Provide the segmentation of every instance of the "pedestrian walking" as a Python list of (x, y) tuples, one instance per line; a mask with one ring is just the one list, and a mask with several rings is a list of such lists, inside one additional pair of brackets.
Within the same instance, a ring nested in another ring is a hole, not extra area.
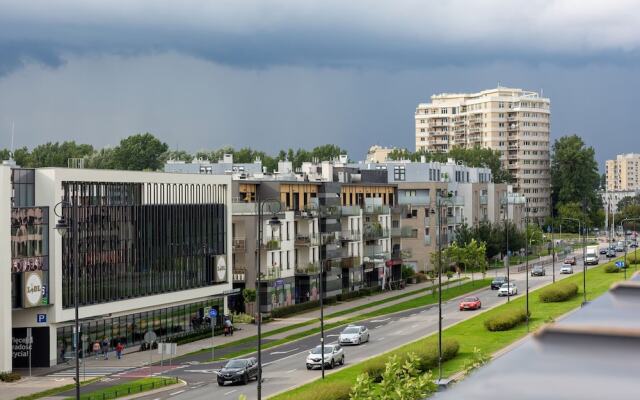
[(233, 334), (233, 325), (229, 317), (227, 316), (225, 316), (224, 325), (224, 332), (225, 336), (229, 335), (232, 336)]
[(122, 353), (124, 349), (124, 345), (121, 342), (118, 342), (117, 346), (116, 344), (116, 353), (117, 359), (121, 359), (122, 357)]
[(102, 350), (104, 357), (105, 360), (108, 360), (109, 346), (109, 342), (107, 338), (105, 336), (102, 341)]
[(95, 354), (96, 361), (98, 359), (101, 347), (99, 341), (96, 341), (93, 345), (92, 349)]

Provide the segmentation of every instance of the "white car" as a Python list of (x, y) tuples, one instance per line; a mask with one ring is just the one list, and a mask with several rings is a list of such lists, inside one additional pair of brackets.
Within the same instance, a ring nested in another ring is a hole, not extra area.
[[(335, 365), (344, 365), (345, 362), (344, 351), (338, 343), (334, 345), (324, 345), (324, 362), (325, 368), (334, 368)], [(316, 368), (322, 368), (322, 346), (317, 346), (309, 352), (306, 361), (306, 366), (308, 370)]]
[(562, 265), (560, 270), (560, 274), (573, 274), (573, 268), (571, 264), (566, 264), (566, 263)]
[(341, 333), (339, 336), (339, 343), (344, 345), (349, 344), (353, 344), (358, 345), (365, 342), (369, 342), (369, 333), (368, 329), (364, 326), (347, 326)]
[(517, 288), (514, 282), (510, 282), (502, 285), (498, 291), (498, 296), (509, 296), (516, 295), (517, 293)]

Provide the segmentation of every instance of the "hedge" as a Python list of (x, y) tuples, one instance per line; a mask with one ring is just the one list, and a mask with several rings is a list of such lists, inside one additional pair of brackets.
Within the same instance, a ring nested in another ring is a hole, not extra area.
[(607, 264), (604, 269), (605, 273), (616, 273), (621, 271), (622, 270), (613, 264)]
[(507, 311), (502, 314), (492, 317), (484, 321), (485, 327), (490, 331), (503, 331), (508, 330), (514, 327), (528, 318), (524, 309), (515, 309)]
[[(272, 318), (280, 318), (296, 314), (313, 309), (319, 308), (319, 300), (315, 300), (302, 303), (276, 308), (272, 310), (270, 314)], [(336, 297), (329, 297), (324, 299), (324, 305), (336, 304), (337, 300)]]
[(295, 400), (349, 400), (352, 385), (345, 382), (322, 382), (317, 385), (317, 390), (307, 392), (298, 396)]
[[(376, 383), (382, 382), (382, 375), (389, 357), (395, 355), (399, 357), (399, 362), (403, 364), (409, 353), (413, 353), (420, 359), (419, 368), (421, 372), (426, 372), (434, 368), (438, 365), (438, 343), (431, 343), (425, 346), (423, 342), (420, 342), (408, 347), (407, 349), (401, 352), (397, 351), (390, 354), (374, 358), (364, 362), (362, 370), (368, 374)], [(442, 343), (443, 349), (443, 362), (455, 358), (459, 350), (459, 344), (456, 340), (450, 339), (444, 339)]]
[(540, 291), (539, 296), (539, 300), (544, 303), (557, 302), (562, 302), (570, 299), (574, 297), (578, 292), (578, 286), (573, 283), (563, 283), (550, 286)]
[(21, 375), (15, 372), (0, 372), (0, 381), (7, 382), (13, 382), (21, 379)]

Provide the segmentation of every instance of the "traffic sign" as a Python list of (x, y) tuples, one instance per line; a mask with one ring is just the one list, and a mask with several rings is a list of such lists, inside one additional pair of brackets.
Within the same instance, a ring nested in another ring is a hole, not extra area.
[(149, 344), (150, 344), (156, 341), (157, 337), (157, 335), (152, 331), (147, 331), (144, 336), (144, 341)]
[(211, 318), (216, 318), (217, 316), (217, 310), (215, 308), (211, 308), (209, 312), (210, 319)]
[(37, 323), (46, 323), (47, 321), (47, 314), (37, 314), (37, 315), (36, 319)]
[(625, 264), (624, 265), (624, 261), (616, 261), (615, 263), (616, 267), (620, 268), (624, 268)]

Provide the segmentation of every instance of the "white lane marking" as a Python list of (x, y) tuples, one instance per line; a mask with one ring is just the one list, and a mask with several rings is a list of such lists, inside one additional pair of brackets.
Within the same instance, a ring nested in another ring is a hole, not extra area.
[(331, 335), (326, 335), (326, 337), (337, 337), (340, 335), (338, 334), (329, 334)]
[(216, 374), (220, 371), (219, 370), (205, 369), (201, 370), (184, 370), (184, 372), (195, 373), (201, 373), (212, 374), (210, 373)]
[(418, 313), (413, 313), (409, 315), (411, 316), (410, 317), (416, 316)]
[(379, 325), (377, 326), (376, 326), (372, 329), (377, 329), (382, 327), (385, 325)]
[(415, 324), (411, 326), (411, 329), (413, 329), (419, 326), (419, 324)]
[(285, 372), (289, 374), (294, 372), (298, 369), (293, 369)]
[(229, 395), (237, 391), (237, 389), (233, 389), (235, 390), (232, 390), (223, 394), (226, 396)]
[(299, 348), (294, 348), (296, 349), (293, 349), (285, 351), (281, 351), (271, 352), (270, 355), (275, 355), (286, 354), (299, 350)]
[(384, 337), (377, 339), (377, 341), (381, 341), (385, 339)]
[(378, 323), (387, 321), (391, 319), (391, 317), (388, 317), (388, 318), (376, 320), (372, 320), (371, 323)]
[(182, 393), (186, 391), (187, 390), (179, 390), (181, 391), (174, 392), (169, 394), (169, 396), (174, 396)]

